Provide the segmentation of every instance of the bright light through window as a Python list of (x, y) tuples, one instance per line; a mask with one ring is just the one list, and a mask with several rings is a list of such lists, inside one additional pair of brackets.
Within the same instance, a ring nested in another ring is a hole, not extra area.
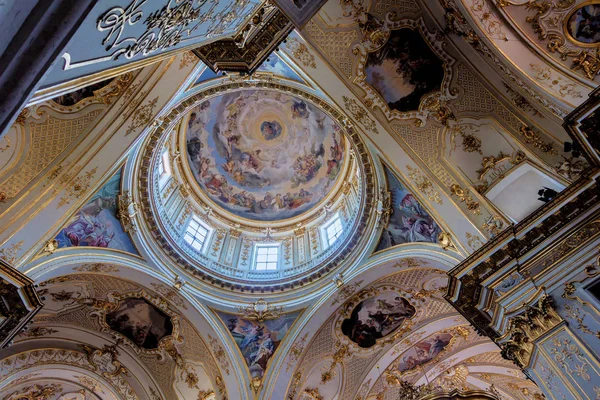
[(278, 246), (258, 246), (256, 250), (256, 261), (255, 265), (256, 270), (273, 270), (277, 269), (278, 250)]
[(162, 154), (161, 159), (159, 163), (159, 176), (163, 177), (164, 176), (171, 175), (168, 152), (165, 150)]
[(339, 216), (336, 216), (334, 220), (327, 226), (326, 230), (326, 234), (328, 245), (331, 246), (341, 235), (342, 231), (342, 227), (341, 222)]
[(202, 251), (205, 242), (209, 232), (207, 228), (194, 216), (190, 221), (187, 227), (186, 231), (184, 235), (184, 239), (191, 247), (200, 252)]

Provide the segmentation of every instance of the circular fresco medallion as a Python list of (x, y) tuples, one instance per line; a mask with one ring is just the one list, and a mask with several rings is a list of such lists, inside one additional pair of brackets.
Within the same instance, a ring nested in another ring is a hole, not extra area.
[(376, 344), (377, 339), (383, 338), (391, 333), (401, 326), (405, 320), (413, 317), (416, 311), (415, 307), (409, 303), (409, 301), (402, 297), (395, 291), (385, 291), (374, 296), (367, 298), (356, 305), (348, 318), (344, 319), (341, 325), (342, 333), (359, 346), (363, 348), (369, 348)]
[(577, 8), (565, 19), (565, 27), (568, 37), (577, 44), (588, 47), (600, 46), (600, 3), (588, 3)]
[(331, 190), (343, 169), (345, 156), (345, 141), (339, 126), (327, 115), (318, 108), (302, 99), (275, 91), (265, 90), (241, 90), (213, 98), (202, 103), (191, 111), (188, 118), (186, 136), (188, 159), (193, 174), (199, 185), (213, 202), (237, 216), (258, 221), (274, 221), (292, 218), (306, 212), (320, 202)]

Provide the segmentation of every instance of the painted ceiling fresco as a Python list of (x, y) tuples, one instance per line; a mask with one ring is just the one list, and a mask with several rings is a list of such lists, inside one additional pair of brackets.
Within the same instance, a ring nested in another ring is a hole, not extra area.
[(138, 346), (147, 349), (154, 349), (158, 348), (160, 340), (173, 333), (173, 325), (169, 316), (145, 299), (141, 298), (127, 298), (120, 302), (118, 309), (106, 315), (106, 322), (109, 327), (125, 336)]
[(389, 169), (384, 167), (387, 181), (391, 198), (391, 204), (392, 212), (388, 224), (383, 230), (381, 238), (376, 251), (383, 250), (396, 245), (413, 242), (426, 242), (437, 243), (437, 238), (441, 230), (438, 225), (420, 203)]
[(107, 183), (70, 219), (56, 237), (59, 248), (81, 246), (102, 247), (126, 251), (135, 254), (139, 254), (129, 236), (124, 230), (117, 216), (117, 197), (120, 192), (121, 170), (109, 179)]
[(193, 174), (201, 187), (216, 204), (240, 217), (262, 221), (274, 221), (295, 217), (309, 210), (323, 199), (334, 185), (343, 167), (345, 141), (341, 131), (334, 121), (315, 106), (299, 98), (273, 91), (259, 90), (241, 90), (205, 101), (190, 113), (187, 125), (187, 146), (188, 158)]
[(271, 359), (280, 343), (298, 316), (299, 312), (285, 314), (278, 318), (261, 322), (246, 319), (239, 316), (222, 312), (218, 312), (218, 314), (225, 323), (235, 342), (239, 348), (253, 378), (262, 378), (267, 368), (268, 362)]
[(393, 291), (387, 291), (364, 300), (357, 305), (353, 310), (349, 318), (344, 320), (341, 327), (342, 332), (361, 347), (368, 348), (374, 346), (377, 339), (385, 337), (402, 325), (405, 320), (414, 316), (416, 309), (404, 298), (399, 296), (397, 292)]
[(113, 79), (109, 79), (85, 87), (80, 89), (54, 98), (51, 100), (63, 106), (70, 106), (74, 105), (87, 98), (94, 96), (94, 92), (99, 90), (107, 86), (111, 83)]
[(392, 31), (387, 43), (379, 50), (369, 54), (365, 68), (366, 80), (387, 102), (390, 109), (402, 112), (417, 110), (423, 96), (430, 92), (440, 89), (444, 76), (444, 70), (442, 61), (431, 50), (418, 31), (406, 28)]
[(574, 10), (574, 11), (566, 21), (567, 31), (573, 40), (585, 45), (595, 44), (600, 42), (600, 4), (587, 4)]

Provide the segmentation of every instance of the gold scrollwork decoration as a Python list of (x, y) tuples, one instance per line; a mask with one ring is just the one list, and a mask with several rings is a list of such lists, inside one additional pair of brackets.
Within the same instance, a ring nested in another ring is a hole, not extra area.
[(536, 148), (540, 149), (542, 152), (547, 153), (554, 155), (558, 155), (558, 152), (554, 148), (554, 144), (550, 142), (544, 142), (539, 134), (535, 132), (534, 128), (524, 125), (522, 125), (519, 132), (523, 135), (525, 143), (532, 145)]
[(321, 384), (324, 384), (332, 380), (335, 375), (335, 367), (339, 364), (343, 363), (345, 358), (347, 358), (351, 356), (350, 348), (348, 344), (336, 341), (335, 345), (335, 351), (332, 356), (332, 360), (328, 368), (325, 369), (321, 374)]
[[(460, 135), (462, 139), (462, 147), (463, 151), (471, 153), (475, 152), (481, 155), (483, 154), (481, 148), (482, 143), (481, 139), (471, 133), (465, 133), (465, 125), (457, 125), (452, 125), (451, 132), (451, 142), (454, 144), (455, 140), (457, 135)], [(453, 149), (456, 147), (455, 144)]]
[(129, 373), (117, 358), (120, 353), (116, 348), (123, 342), (119, 337), (115, 344), (110, 345), (106, 344), (100, 349), (87, 345), (81, 345), (81, 347), (87, 355), (88, 361), (96, 370), (100, 371), (103, 376), (114, 377), (122, 374), (128, 377)]
[(536, 302), (530, 305), (525, 304), (521, 313), (509, 319), (509, 325), (507, 333), (502, 337), (497, 340), (501, 347), (501, 355), (506, 359), (512, 361), (521, 368), (527, 367), (533, 352), (534, 340), (541, 336), (560, 323), (563, 319), (555, 312), (552, 298), (543, 293)]
[[(497, 0), (498, 7), (517, 6), (525, 7), (526, 11), (533, 11), (534, 15), (529, 15), (524, 19), (532, 28), (539, 40), (546, 41), (546, 47), (549, 52), (558, 54), (559, 58), (564, 61), (572, 58), (572, 64), (570, 68), (575, 71), (579, 71), (589, 79), (593, 80), (600, 71), (600, 58), (598, 49), (592, 51), (581, 48), (592, 47), (598, 47), (598, 43), (594, 43), (590, 44), (579, 41), (570, 34), (567, 24), (571, 17), (579, 8), (575, 8), (566, 15), (562, 15), (563, 23), (563, 34), (559, 34), (552, 32), (547, 32), (540, 20), (554, 13), (563, 14), (575, 4), (576, 0), (561, 0), (557, 1), (539, 0), (533, 0), (523, 3), (519, 3), (508, 0)], [(578, 47), (575, 48), (565, 43), (565, 37)]]
[(305, 67), (309, 67), (313, 69), (316, 69), (315, 57), (310, 52), (306, 45), (295, 38), (291, 38), (286, 41), (286, 47), (290, 49), (294, 58), (300, 61)]
[(429, 200), (441, 205), (443, 203), (438, 191), (434, 189), (433, 183), (419, 170), (410, 166), (411, 165), (406, 165), (407, 171), (408, 169), (410, 179), (414, 182), (417, 188), (418, 189), (427, 196)]
[(283, 312), (283, 306), (274, 306), (268, 303), (262, 298), (257, 301), (251, 305), (247, 306), (237, 306), (238, 310), (243, 316), (243, 318), (250, 320), (254, 320), (258, 322), (264, 322), (265, 320), (274, 319), (278, 318)]
[(463, 189), (459, 185), (455, 183), (450, 187), (451, 194), (457, 196), (461, 202), (465, 203), (466, 207), (470, 211), (475, 215), (481, 215), (480, 204), (474, 200), (470, 195), (468, 189)]
[(376, 123), (369, 115), (366, 109), (358, 104), (355, 99), (351, 99), (345, 96), (342, 96), (342, 101), (343, 99), (345, 109), (351, 114), (354, 119), (362, 125), (365, 129), (374, 133), (379, 134)]
[(134, 132), (138, 129), (148, 126), (154, 117), (154, 110), (157, 104), (158, 97), (156, 97), (140, 107), (136, 108), (132, 115), (131, 122), (127, 129), (125, 133), (126, 136)]
[(120, 220), (124, 230), (126, 232), (134, 234), (137, 232), (137, 226), (135, 221), (135, 217), (138, 211), (138, 205), (133, 200), (131, 195), (127, 189), (121, 194), (118, 195), (118, 203), (117, 218)]

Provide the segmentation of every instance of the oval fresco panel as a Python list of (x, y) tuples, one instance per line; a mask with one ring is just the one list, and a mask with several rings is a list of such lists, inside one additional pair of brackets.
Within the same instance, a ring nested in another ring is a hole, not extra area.
[(341, 329), (344, 334), (361, 347), (366, 348), (372, 347), (376, 342), (377, 339), (385, 337), (401, 326), (405, 320), (413, 317), (416, 311), (415, 307), (410, 304), (407, 300), (394, 291), (385, 291), (377, 295), (366, 299), (361, 302), (352, 310), (351, 315), (342, 322)]
[(188, 158), (192, 172), (203, 190), (216, 204), (238, 216), (249, 219), (263, 221), (283, 220), (297, 216), (309, 210), (323, 199), (334, 185), (343, 168), (345, 140), (338, 125), (317, 107), (299, 98), (273, 91), (259, 90), (242, 90), (205, 101), (190, 112), (186, 134)]
[(567, 19), (565, 27), (570, 38), (579, 44), (590, 45), (596, 45), (600, 44), (600, 3), (596, 3), (594, 4), (588, 4), (576, 9)]

